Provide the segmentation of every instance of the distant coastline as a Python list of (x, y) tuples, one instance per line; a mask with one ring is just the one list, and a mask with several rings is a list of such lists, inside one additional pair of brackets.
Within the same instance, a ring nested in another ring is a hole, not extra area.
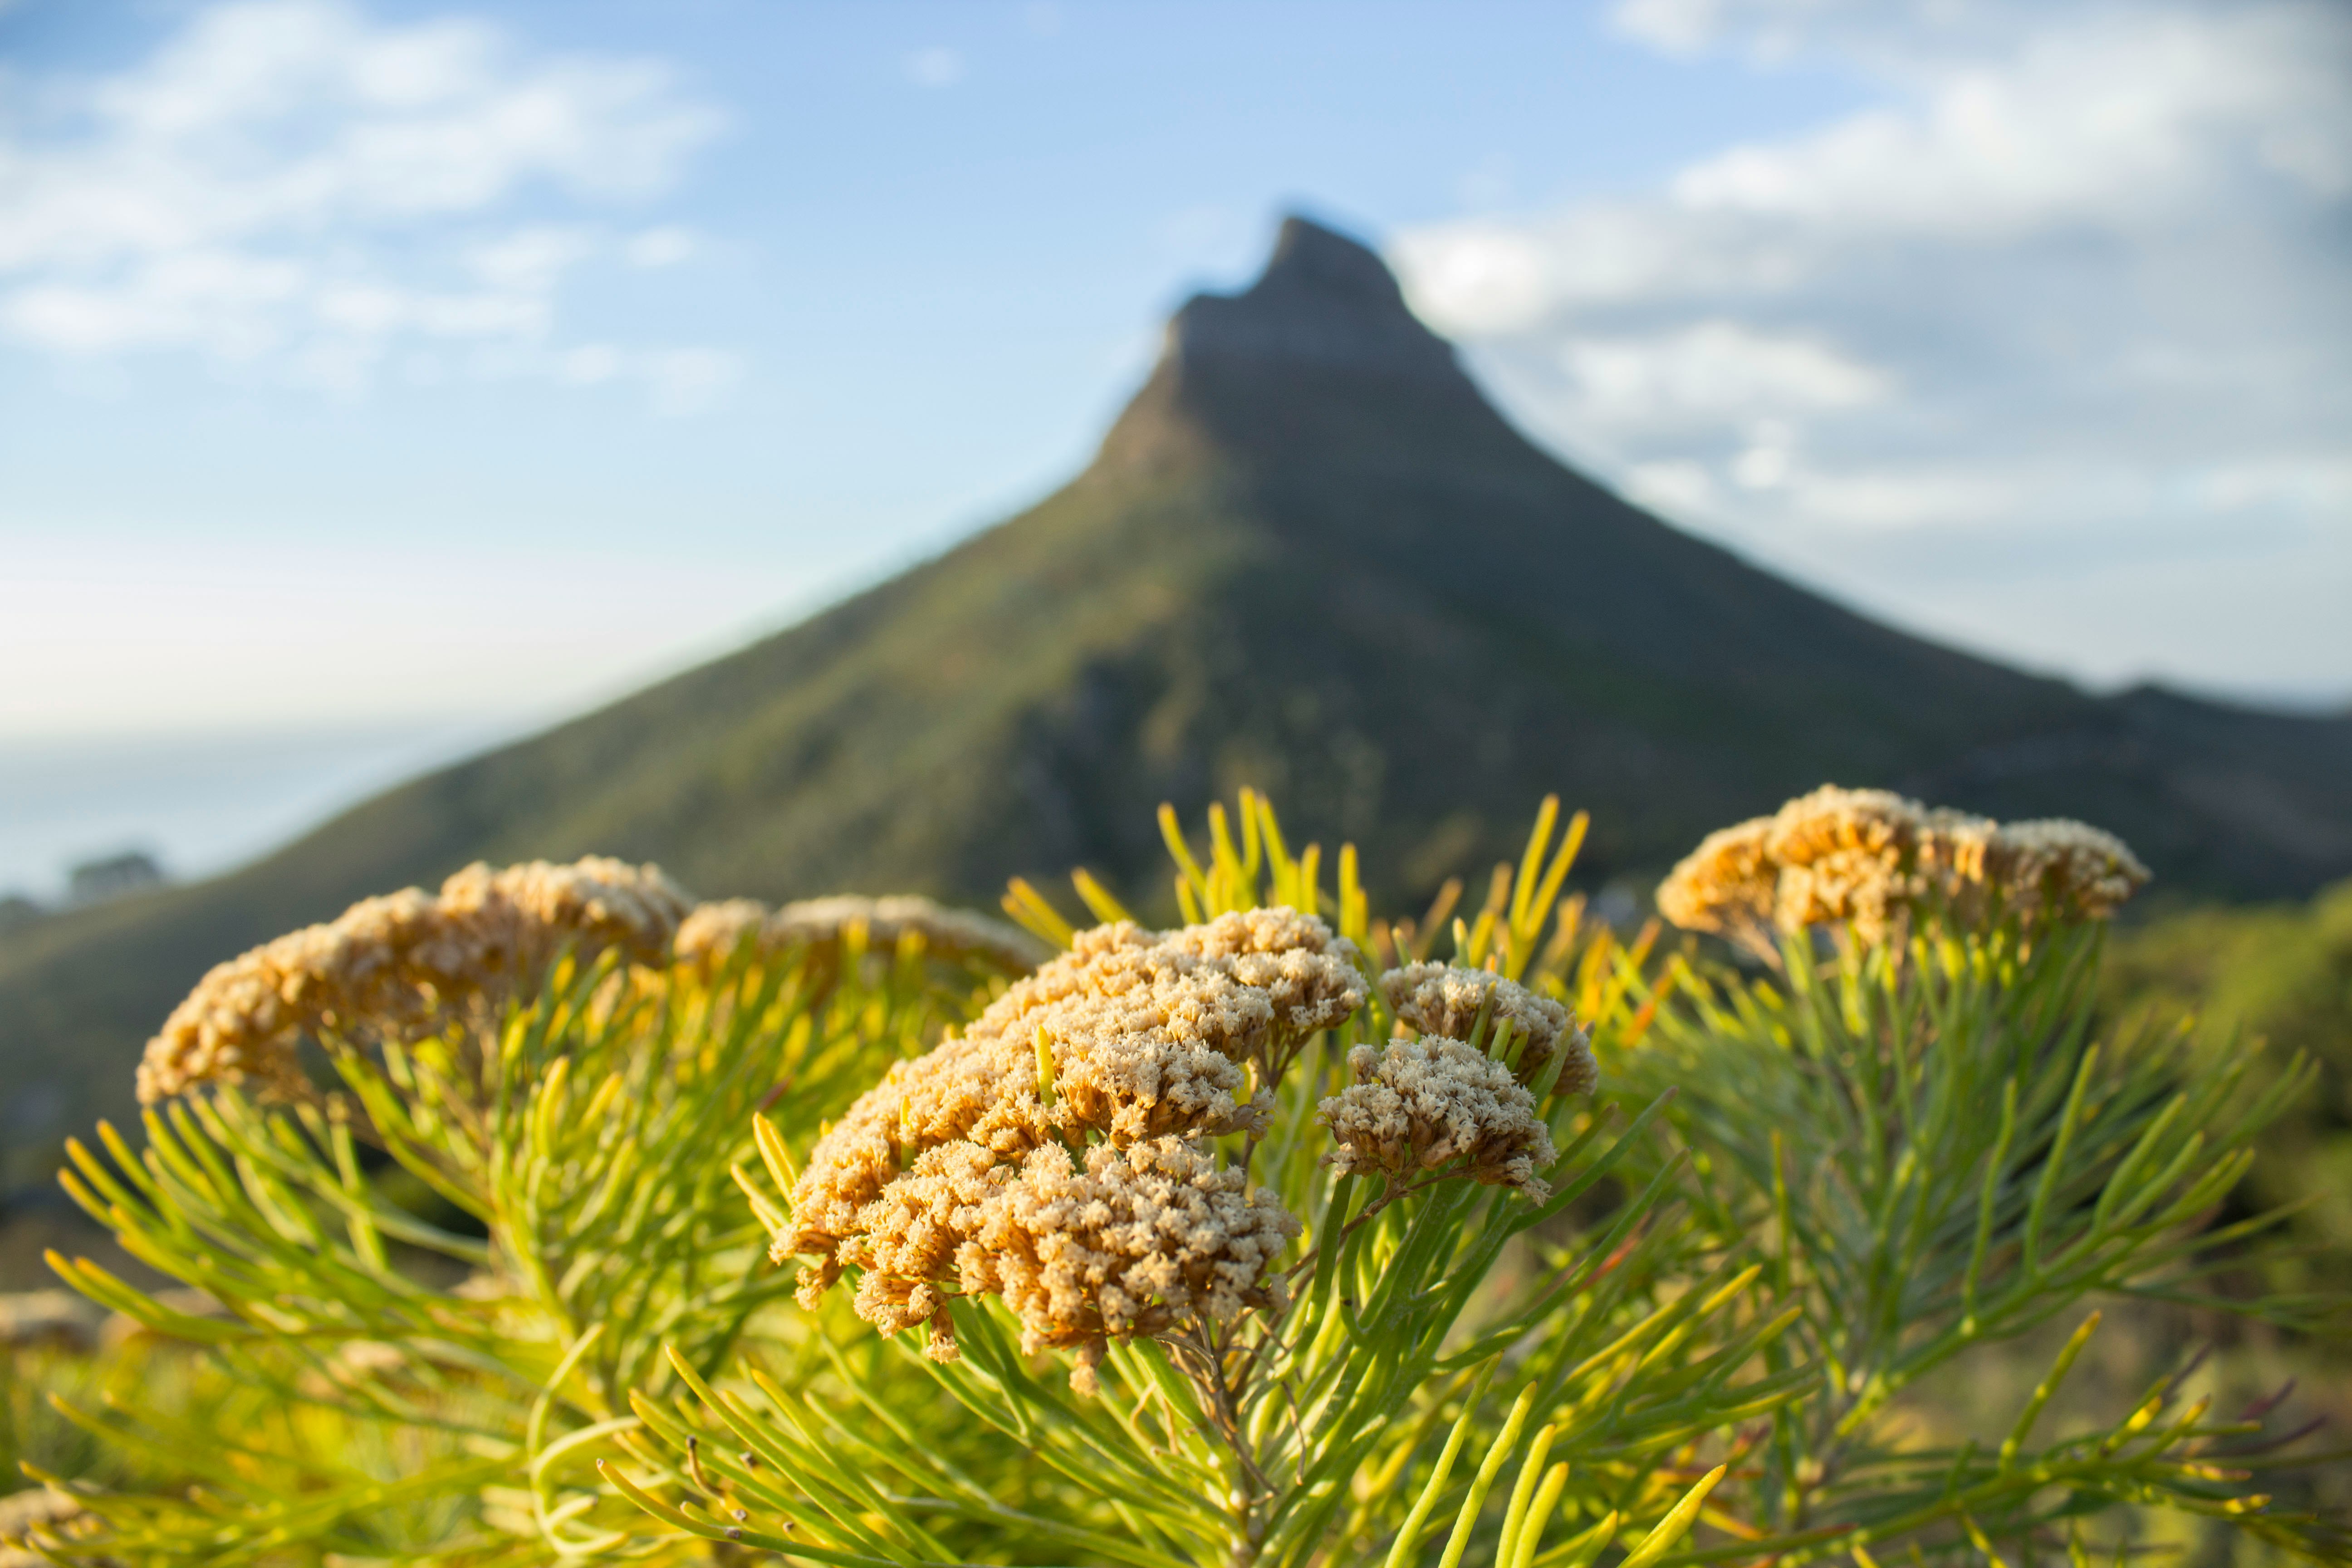
[(21, 894), (47, 906), (63, 900), (69, 865), (134, 850), (149, 854), (177, 881), (214, 875), (266, 852), (378, 789), (525, 732), (534, 718), (444, 717), (352, 726), (0, 738), (0, 895)]

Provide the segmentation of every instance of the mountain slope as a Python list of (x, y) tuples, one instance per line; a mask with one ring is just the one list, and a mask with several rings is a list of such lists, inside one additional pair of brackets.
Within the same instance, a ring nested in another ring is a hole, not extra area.
[(1152, 807), (1171, 798), (1187, 812), (1245, 782), (1269, 788), (1305, 837), (1354, 837), (1402, 893), (1507, 850), (1546, 790), (1593, 810), (1592, 874), (1661, 868), (1704, 832), (1821, 782), (1876, 783), (2007, 816), (2077, 814), (2124, 832), (2172, 885), (2244, 897), (2305, 891), (2352, 868), (2352, 722), (2256, 715), (2150, 690), (2104, 700), (1885, 628), (1663, 524), (1540, 453), (1492, 410), (1369, 250), (1293, 219), (1261, 281), (1239, 297), (1196, 297), (1171, 322), (1164, 357), (1084, 474), (1035, 509), (793, 629), (558, 729), (389, 792), (235, 876), (45, 922), (0, 942), (0, 1081), (18, 1148), (121, 1104), (139, 1042), (207, 963), (371, 892), (437, 879), (465, 861), (603, 852), (658, 860), (697, 891), (786, 897), (851, 887), (992, 899), (1005, 877), (1085, 863), (1161, 902)]

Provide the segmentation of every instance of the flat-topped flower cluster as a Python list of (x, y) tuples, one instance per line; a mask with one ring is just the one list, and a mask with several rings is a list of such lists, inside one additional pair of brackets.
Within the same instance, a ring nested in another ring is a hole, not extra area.
[(1533, 1084), (1545, 1076), (1556, 1054), (1563, 1058), (1555, 1074), (1560, 1094), (1585, 1094), (1594, 1087), (1597, 1068), (1586, 1033), (1576, 1026), (1568, 1007), (1487, 970), (1422, 962), (1390, 971), (1380, 977), (1380, 989), (1399, 1024), (1422, 1035), (1465, 1042), (1478, 1037), (1481, 1016), (1486, 1016), (1489, 1055), (1503, 1056), (1517, 1047), (1517, 1077)]
[[(1208, 1141), (1227, 1134), (1265, 1135), (1276, 1082), (1308, 1038), (1353, 1018), (1369, 994), (1360, 952), (1318, 917), (1279, 907), (1237, 912), (1161, 934), (1123, 921), (1076, 933), (1072, 948), (1013, 985), (961, 1034), (893, 1068), (818, 1141), (791, 1191), (791, 1217), (774, 1231), (775, 1260), (803, 1259), (799, 1300), (812, 1308), (847, 1269), (859, 1272), (855, 1310), (887, 1334), (928, 1325), (928, 1353), (946, 1361), (959, 1355), (949, 1304), (957, 1296), (1000, 1296), (1022, 1325), (1024, 1349), (1076, 1348), (1075, 1384), (1088, 1389), (1109, 1339), (1232, 1322), (1243, 1310), (1285, 1304), (1277, 1258), (1303, 1227), (1265, 1188), (1250, 1188), (1247, 1158), (1221, 1166)], [(1346, 1173), (1464, 1177), (1542, 1194), (1538, 1171), (1557, 1158), (1530, 1083), (1589, 1090), (1593, 1058), (1566, 1009), (1489, 972), (1419, 963), (1383, 977), (1382, 993), (1408, 1037), (1350, 1053), (1357, 1083), (1321, 1101), (1318, 1116), (1338, 1144), (1325, 1159)], [(1466, 1043), (1483, 1026), (1494, 1055)]]
[(1386, 973), (1379, 986), (1400, 1027), (1412, 1033), (1381, 1047), (1357, 1046), (1348, 1058), (1356, 1083), (1321, 1102), (1318, 1118), (1330, 1129), (1338, 1147), (1326, 1160), (1343, 1172), (1382, 1174), (1402, 1180), (1439, 1173), (1514, 1187), (1538, 1202), (1549, 1194), (1538, 1173), (1558, 1158), (1538, 1105), (1545, 1093), (1583, 1094), (1593, 1089), (1598, 1071), (1588, 1040), (1563, 1005), (1491, 972), (1423, 962)]
[(839, 895), (790, 902), (772, 910), (757, 900), (717, 900), (699, 904), (682, 922), (675, 941), (677, 960), (711, 965), (727, 961), (747, 943), (762, 952), (839, 945), (853, 929), (862, 929), (869, 947), (888, 950), (908, 934), (919, 938), (929, 952), (941, 957), (979, 959), (1010, 973), (1026, 970), (1045, 955), (1041, 944), (1020, 928), (974, 912), (949, 908), (919, 895), (895, 895), (877, 898)]
[(299, 1093), (304, 1081), (295, 1051), (300, 1038), (330, 1032), (415, 1037), (447, 1026), (468, 1005), (530, 984), (561, 951), (587, 959), (616, 948), (633, 963), (660, 963), (694, 900), (654, 867), (590, 857), (569, 866), (535, 861), (498, 869), (477, 862), (448, 878), (436, 896), (414, 888), (358, 902), (335, 921), (298, 930), (215, 967), (174, 1010), (147, 1048), (137, 1079), (141, 1100), (151, 1104), (207, 1082), (252, 1083), (266, 1092)]
[(1886, 791), (1823, 787), (1784, 805), (1777, 813), (1712, 833), (1670, 873), (1656, 893), (1659, 913), (1685, 929), (1717, 933), (1769, 952), (1773, 932), (1793, 933), (1815, 925), (1844, 923), (1864, 942), (1879, 943), (1914, 919), (1954, 920), (1969, 925), (2004, 917), (2030, 923), (2106, 918), (2148, 880), (2149, 873), (2121, 840), (2100, 829), (2066, 818), (2006, 823), (1948, 808), (1928, 806)]
[(856, 1310), (887, 1333), (929, 1323), (933, 1355), (956, 1354), (947, 1291), (1002, 1295), (1021, 1320), (1027, 1345), (1097, 1347), (1079, 1363), (1082, 1383), (1107, 1334), (1156, 1331), (1174, 1317), (1200, 1312), (1218, 1321), (1277, 1299), (1270, 1264), (1298, 1224), (1265, 1194), (1245, 1194), (1239, 1172), (1220, 1171), (1200, 1141), (1234, 1131), (1263, 1132), (1278, 1069), (1308, 1037), (1350, 1019), (1367, 995), (1356, 948), (1318, 918), (1273, 908), (1246, 911), (1162, 934), (1122, 921), (1078, 933), (1073, 947), (998, 997), (962, 1034), (892, 1069), (817, 1142), (792, 1195), (792, 1226), (775, 1238), (776, 1258), (803, 1257), (800, 1300), (812, 1306), (848, 1267), (862, 1270)]
[(299, 929), (214, 967), (175, 1009), (147, 1047), (137, 1081), (142, 1100), (152, 1104), (212, 1083), (241, 1084), (270, 1098), (298, 1097), (307, 1089), (296, 1049), (302, 1038), (337, 1035), (356, 1044), (416, 1040), (535, 990), (561, 954), (586, 964), (611, 952), (635, 965), (685, 963), (713, 972), (748, 946), (768, 955), (789, 949), (837, 951), (853, 928), (884, 952), (912, 934), (929, 953), (1010, 975), (1027, 970), (1043, 950), (1018, 927), (919, 897), (835, 897), (788, 904), (775, 910), (751, 899), (699, 902), (655, 867), (593, 856), (567, 865), (537, 860), (497, 869), (478, 862), (447, 878), (437, 895), (414, 888), (357, 902), (334, 921)]
[[(1280, 1255), (1303, 1228), (1267, 1189), (1250, 1185), (1249, 1153), (1221, 1163), (1210, 1140), (1267, 1133), (1276, 1089), (1307, 1041), (1356, 1017), (1372, 990), (1361, 952), (1318, 917), (1277, 906), (1242, 910), (1162, 933), (1121, 921), (1076, 933), (1071, 948), (1014, 982), (962, 1032), (894, 1067), (818, 1140), (773, 1237), (773, 1256), (803, 1259), (799, 1297), (811, 1306), (849, 1268), (859, 1272), (855, 1310), (888, 1334), (927, 1324), (934, 1356), (957, 1354), (948, 1302), (955, 1295), (997, 1295), (1017, 1317), (1029, 1349), (1075, 1349), (1082, 1387), (1112, 1337), (1164, 1334), (1284, 1304)], [(150, 1102), (222, 1082), (287, 1099), (310, 1092), (296, 1050), (305, 1037), (377, 1045), (484, 1023), (501, 1003), (536, 989), (560, 955), (712, 972), (740, 954), (792, 952), (831, 963), (854, 942), (1018, 973), (1037, 950), (1016, 927), (915, 898), (813, 900), (772, 909), (748, 899), (699, 903), (653, 867), (593, 858), (572, 865), (469, 866), (432, 895), (416, 889), (360, 902), (339, 918), (259, 946), (208, 973), (150, 1045), (139, 1085)], [(1322, 1158), (1341, 1172), (1408, 1183), (1461, 1178), (1541, 1194), (1555, 1152), (1538, 1104), (1549, 1091), (1588, 1092), (1594, 1059), (1566, 1008), (1491, 972), (1421, 962), (1381, 975), (1378, 987), (1401, 1037), (1349, 1052), (1352, 1082), (1318, 1106), (1334, 1145)]]

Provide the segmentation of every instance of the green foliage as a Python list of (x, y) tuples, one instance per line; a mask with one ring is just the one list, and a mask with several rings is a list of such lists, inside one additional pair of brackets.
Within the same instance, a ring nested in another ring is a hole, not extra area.
[[(2219, 1228), (2205, 1224), (2252, 1163), (2263, 1130), (2312, 1089), (2315, 1064), (2196, 1052), (2179, 1029), (2140, 1027), (2094, 1038), (2094, 993), (2104, 931), (2063, 929), (2026, 942), (2013, 928), (1873, 949), (1843, 942), (1827, 961), (1791, 942), (1778, 983), (1720, 975), (1684, 986), (1689, 1005), (1663, 1013), (1643, 1048), (1612, 1063), (1629, 1086), (1678, 1090), (1669, 1121), (1694, 1170), (1691, 1195), (1698, 1222), (1728, 1256), (1750, 1258), (1800, 1320), (1772, 1357), (1808, 1367), (1814, 1386), (1775, 1416), (1745, 1511), (1803, 1561), (1809, 1541), (1849, 1552), (1941, 1521), (1945, 1546), (1991, 1552), (1986, 1540), (2031, 1541), (2122, 1501), (2226, 1515), (2276, 1542), (2313, 1546), (2338, 1539), (2325, 1522), (2248, 1509), (2208, 1449), (2239, 1451), (2242, 1470), (2263, 1451), (2253, 1427), (2210, 1420), (2200, 1404), (2178, 1412), (2179, 1379), (2166, 1378), (2113, 1426), (2037, 1450), (2030, 1446), (2039, 1415), (2100, 1321), (2089, 1314), (1999, 1445), (1920, 1445), (1894, 1405), (1914, 1384), (1960, 1357), (1996, 1361), (2009, 1342), (2096, 1294), (2212, 1305), (2202, 1283), (2270, 1223), (2261, 1215)], [(2305, 1327), (2345, 1327), (2342, 1300), (2274, 1296), (2231, 1305)]]
[[(107, 1503), (106, 1554), (129, 1562), (314, 1560), (320, 1554), (527, 1563), (597, 1549), (633, 1513), (594, 1482), (598, 1445), (629, 1426), (628, 1393), (668, 1382), (666, 1344), (712, 1367), (728, 1357), (750, 1319), (790, 1287), (763, 1267), (764, 1238), (730, 1171), (751, 1153), (751, 1116), (763, 1103), (803, 1133), (850, 1095), (880, 1056), (907, 1047), (966, 999), (961, 971), (950, 990), (911, 940), (892, 954), (809, 952), (756, 964), (748, 953), (718, 975), (560, 966), (542, 993), (481, 1040), (458, 1030), (372, 1055), (328, 1041), (340, 1092), (289, 1108), (262, 1107), (227, 1088), (148, 1114), (142, 1151), (101, 1124), (101, 1152), (74, 1143), (67, 1187), (140, 1261), (212, 1295), (226, 1316), (192, 1317), (88, 1263), (52, 1259), (71, 1284), (163, 1336), (206, 1345), (245, 1396), (245, 1415), (172, 1409), (174, 1400), (59, 1400), (60, 1411), (91, 1433), (199, 1479), (201, 1493)], [(422, 1190), (445, 1205), (440, 1224), (394, 1196)]]
[(2262, 1142), (2236, 1205), (2248, 1210), (2298, 1205), (2286, 1227), (2296, 1255), (2274, 1261), (2272, 1276), (2285, 1288), (2352, 1290), (2352, 882), (2346, 881), (2301, 906), (2183, 909), (2117, 932), (2101, 983), (2102, 1006), (2114, 1018), (2194, 1016), (2200, 1047), (2223, 1056), (2260, 1041), (2273, 1053), (2306, 1053), (2319, 1068), (2313, 1091), (2289, 1103)]
[(60, 1397), (80, 1406), (134, 1397), (167, 1408), (199, 1411), (212, 1421), (227, 1389), (204, 1361), (182, 1347), (139, 1335), (100, 1359), (62, 1343), (18, 1345), (0, 1355), (0, 1487), (24, 1485), (28, 1474), (66, 1475), (112, 1487), (152, 1488), (193, 1479), (183, 1470), (147, 1464), (146, 1457), (109, 1444), (62, 1415), (51, 1400)]
[[(87, 1513), (39, 1538), (53, 1561), (149, 1564), (738, 1560), (755, 1552), (823, 1563), (1470, 1563), (1538, 1568), (1885, 1558), (1990, 1562), (2130, 1551), (2155, 1513), (2210, 1519), (2281, 1551), (2342, 1559), (2333, 1522), (2266, 1500), (2263, 1472), (2301, 1459), (2257, 1416), (2217, 1417), (2178, 1372), (2092, 1425), (2059, 1416), (2061, 1386), (2098, 1322), (2091, 1299), (2233, 1309), (2318, 1332), (2342, 1328), (2342, 1301), (2315, 1294), (2221, 1298), (2211, 1279), (2261, 1248), (2261, 1217), (2211, 1221), (2278, 1116), (2311, 1093), (2308, 1061), (2206, 1049), (2176, 1028), (2102, 1024), (2100, 931), (1994, 930), (1896, 948), (1787, 949), (1778, 974), (1736, 973), (1590, 923), (1563, 886), (1583, 833), (1548, 805), (1523, 858), (1456, 919), (1455, 890), (1414, 920), (1375, 914), (1353, 851), (1290, 850), (1270, 805), (1250, 795), (1194, 839), (1165, 823), (1188, 915), (1284, 902), (1321, 911), (1380, 968), (1444, 951), (1573, 1005), (1603, 1064), (1601, 1097), (1542, 1100), (1559, 1153), (1543, 1200), (1463, 1180), (1333, 1175), (1316, 1104), (1348, 1081), (1348, 1048), (1391, 1033), (1380, 1001), (1306, 1050), (1277, 1084), (1270, 1131), (1223, 1139), (1220, 1152), (1304, 1221), (1283, 1307), (1112, 1343), (1092, 1397), (1069, 1388), (1066, 1354), (1024, 1355), (1011, 1317), (987, 1299), (953, 1303), (959, 1362), (876, 1334), (835, 1299), (806, 1312), (764, 1258), (798, 1155), (855, 1094), (990, 999), (908, 943), (893, 953), (741, 955), (724, 971), (562, 971), (478, 1038), (459, 1030), (373, 1056), (329, 1042), (335, 1088), (310, 1105), (260, 1106), (224, 1090), (149, 1118), (145, 1147), (77, 1148), (68, 1185), (139, 1259), (218, 1299), (225, 1317), (189, 1316), (86, 1263), (63, 1265), (74, 1284), (163, 1334), (203, 1343), (205, 1401), (121, 1386), (59, 1401), (80, 1431), (141, 1460), (81, 1488)], [(1923, 1432), (1906, 1405), (1925, 1381), (1999, 1355), (2039, 1324), (2080, 1324), (2034, 1393), (1984, 1434)], [(1024, 883), (1007, 903), (1048, 938), (1067, 939), (1069, 920)], [(1115, 895), (1081, 872), (1076, 893), (1098, 919), (1124, 913)]]
[[(1390, 1019), (1375, 1004), (1279, 1083), (1271, 1136), (1234, 1136), (1228, 1154), (1308, 1223), (1312, 1242), (1290, 1268), (1293, 1303), (1286, 1312), (1113, 1345), (1097, 1396), (1080, 1396), (1018, 1354), (1003, 1319), (971, 1300), (954, 1305), (960, 1363), (895, 1352), (939, 1393), (890, 1406), (845, 1367), (793, 1387), (751, 1369), (747, 1388), (715, 1388), (677, 1363), (686, 1396), (635, 1405), (663, 1454), (649, 1471), (609, 1466), (607, 1474), (656, 1518), (709, 1539), (834, 1562), (1101, 1561), (1159, 1568), (1200, 1562), (1303, 1563), (1379, 1554), (1403, 1562), (1433, 1531), (1446, 1559), (1508, 1560), (1564, 1561), (1535, 1551), (1548, 1520), (1585, 1518), (1583, 1548), (1596, 1553), (1622, 1533), (1669, 1545), (1696, 1517), (1673, 1458), (1708, 1433), (1770, 1412), (1798, 1384), (1756, 1364), (1791, 1315), (1760, 1310), (1748, 1290), (1755, 1272), (1691, 1252), (1688, 1227), (1649, 1224), (1673, 1187), (1663, 1172), (1595, 1234), (1549, 1245), (1536, 1239), (1643, 1143), (1655, 1104), (1619, 1129), (1564, 1100), (1552, 1107), (1565, 1145), (1555, 1190), (1541, 1205), (1462, 1181), (1334, 1178), (1319, 1165), (1315, 1104), (1345, 1083), (1348, 1047), (1388, 1036)], [(1276, 901), (1327, 910), (1346, 934), (1371, 940), (1351, 852), (1341, 854), (1337, 891), (1318, 889), (1319, 850), (1290, 856), (1270, 807), (1245, 795), (1239, 839), (1215, 812), (1205, 868), (1170, 823), (1185, 911), (1203, 918)], [(1523, 969), (1552, 914), (1581, 824), (1549, 859), (1549, 807), (1519, 873), (1457, 938), (1467, 948)], [(1020, 1509), (908, 1424), (925, 1411), (959, 1413), (1031, 1461)], [(1488, 1290), (1499, 1259), (1514, 1246), (1535, 1264), (1522, 1290)], [(1024, 887), (1010, 901), (1045, 932), (1067, 938), (1068, 927)], [(1484, 1455), (1475, 1472), (1431, 1460), (1439, 1441)], [(1542, 979), (1561, 986), (1575, 949), (1555, 942)], [(1108, 918), (1122, 911), (1083, 876), (1080, 894)], [(1510, 1501), (1488, 1494), (1516, 1462)], [(790, 1179), (780, 1167), (769, 1203), (782, 1207)]]

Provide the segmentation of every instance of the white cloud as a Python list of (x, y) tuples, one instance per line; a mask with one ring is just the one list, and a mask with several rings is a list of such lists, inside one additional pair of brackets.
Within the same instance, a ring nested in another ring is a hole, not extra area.
[(651, 388), (656, 411), (670, 416), (687, 416), (723, 403), (741, 376), (741, 364), (735, 354), (707, 349), (679, 349), (646, 356), (644, 372)]
[(1874, 403), (1889, 392), (1890, 377), (1871, 366), (1855, 362), (1833, 347), (1802, 335), (1764, 333), (1735, 321), (1709, 320), (1636, 338), (1588, 337), (1572, 340), (1562, 348), (1562, 369), (1591, 398), (1596, 415), (1643, 432), (1677, 425), (1712, 429), (1725, 420), (1752, 418), (1777, 412), (1843, 409)]
[[(2352, 589), (2352, 295), (2344, 290), (2352, 214), (2352, 11), (2323, 4), (1872, 5), (1836, 0), (1632, 0), (1616, 13), (1622, 30), (1679, 54), (1718, 48), (1840, 68), (1874, 88), (1877, 103), (1803, 134), (1725, 148), (1675, 173), (1650, 194), (1522, 218), (1477, 217), (1404, 233), (1392, 247), (1413, 301), (1433, 325), (1457, 336), (1515, 414), (1651, 505), (1885, 610), (2103, 679), (2171, 670), (2268, 689), (2352, 689), (2352, 638), (2318, 669), (2250, 566)], [(2196, 579), (2163, 562), (2239, 562), (2208, 576), (2240, 597), (2185, 606), (2132, 594)], [(2082, 615), (2021, 626), (2021, 606), (2052, 603), (2054, 580), (2072, 584)]]
[(562, 356), (558, 371), (559, 378), (572, 384), (597, 385), (613, 380), (622, 373), (625, 361), (621, 352), (610, 344), (590, 343), (570, 350)]
[(1665, 460), (1633, 464), (1620, 477), (1623, 494), (1637, 503), (1672, 514), (1685, 515), (1705, 512), (1716, 503), (1716, 479), (1705, 464), (1684, 460)]
[(482, 284), (491, 289), (538, 295), (550, 293), (562, 273), (585, 258), (596, 247), (593, 235), (580, 229), (541, 226), (521, 228), (470, 250), (466, 258), (467, 265)]
[(2346, 99), (2344, 16), (2299, 5), (2248, 5), (2221, 11), (2146, 10), (2039, 25), (2004, 58), (1948, 65), (1918, 104), (1861, 115), (1790, 143), (1736, 148), (1680, 174), (1672, 194), (1683, 208), (1836, 222), (1860, 233), (1925, 232), (1973, 241), (2062, 224), (2095, 223), (2126, 231), (2158, 229), (2209, 215), (2249, 175), (2278, 174), (2318, 195), (2342, 195), (2352, 179), (2352, 103)]
[[(536, 55), (481, 21), (380, 24), (349, 0), (257, 0), (201, 9), (136, 66), (93, 80), (47, 79), (23, 100), (48, 107), (0, 131), (0, 331), (60, 357), (191, 350), (236, 375), (356, 393), (395, 350), (443, 341), (541, 349), (553, 364), (556, 304), (564, 278), (614, 248), (596, 222), (520, 221), (521, 209), (588, 211), (656, 196), (720, 124), (719, 113), (688, 96), (658, 61)], [(656, 227), (620, 248), (634, 265), (667, 265), (691, 253), (682, 230)]]
[(943, 47), (932, 47), (908, 56), (904, 65), (908, 78), (918, 85), (930, 89), (947, 88), (962, 79), (966, 73), (965, 61), (956, 50)]
[(1628, 35), (1675, 54), (1693, 54), (1718, 40), (1729, 23), (1726, 0), (1623, 0), (1613, 16), (1617, 26)]
[(624, 252), (630, 266), (646, 269), (655, 269), (677, 265), (691, 258), (700, 248), (698, 240), (691, 231), (679, 226), (670, 226), (646, 230), (631, 237)]

